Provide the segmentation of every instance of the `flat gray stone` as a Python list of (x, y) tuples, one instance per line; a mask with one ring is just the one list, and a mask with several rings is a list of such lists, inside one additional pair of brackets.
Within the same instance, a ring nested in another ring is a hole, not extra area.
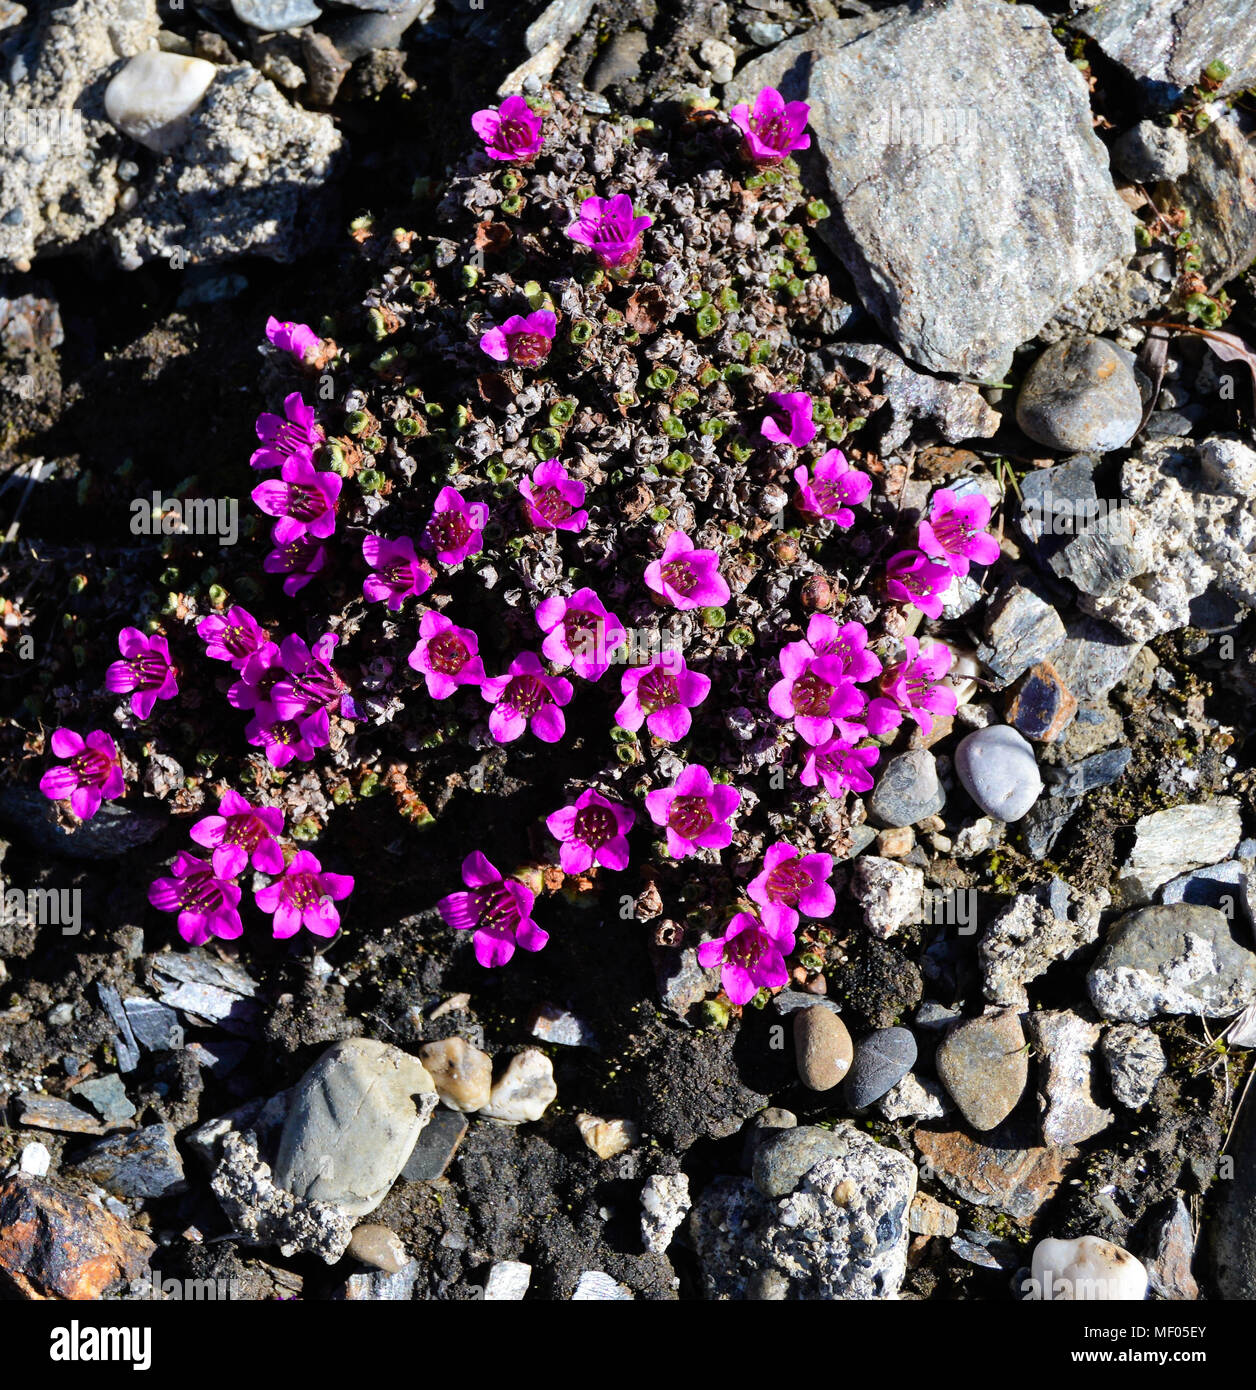
[(909, 827), (941, 811), (945, 803), (945, 794), (938, 778), (936, 759), (928, 749), (917, 749), (902, 753), (889, 760), (880, 771), (876, 785), (866, 801), (869, 816), (884, 827)]
[(327, 1050), (294, 1087), (274, 1169), (275, 1183), (298, 1198), (331, 1204), (353, 1218), (367, 1215), (381, 1203), (405, 1165), (438, 1100), (434, 1084), (419, 1061), (394, 1047), (369, 1038), (344, 1039)]
[(1028, 1059), (1026, 1041), (1017, 1009), (1009, 1009), (963, 1022), (945, 1037), (936, 1054), (936, 1068), (939, 1077), (971, 1128), (984, 1132), (994, 1129), (1012, 1113), (1024, 1092), (1028, 1078)]
[(135, 1115), (136, 1108), (129, 1099), (120, 1077), (115, 1073), (92, 1078), (71, 1088), (72, 1094), (91, 1108), (104, 1123), (112, 1125), (120, 1124)]
[(1068, 1010), (1032, 1012), (1029, 1018), (1030, 1033), (1038, 1059), (1039, 1103), (1042, 1114), (1043, 1135), (1048, 1144), (1059, 1146), (1080, 1143), (1108, 1127), (1114, 1121), (1112, 1112), (1097, 1105), (1093, 1099), (1091, 1054), (1099, 1038), (1099, 1026)]
[(187, 1189), (182, 1159), (176, 1147), (173, 1129), (167, 1124), (155, 1124), (138, 1130), (108, 1138), (95, 1145), (73, 1166), (74, 1170), (119, 1197), (151, 1199), (174, 1195)]
[(1049, 346), (1034, 362), (1027, 373), (1017, 399), (1016, 414), (1017, 424), (1031, 439), (1050, 448), (1076, 452), (1091, 450), (1101, 453), (1120, 448), (1129, 442), (1141, 422), (1143, 403), (1137, 382), (1127, 360), (1113, 345), (1100, 337), (1066, 339)]
[(1186, 173), (1188, 165), (1188, 136), (1181, 128), (1161, 126), (1150, 120), (1144, 120), (1119, 136), (1112, 146), (1112, 160), (1119, 171), (1132, 181), (1146, 183), (1175, 180)]
[[(1202, 265), (1200, 272), (1213, 292), (1243, 272), (1256, 256), (1256, 151), (1233, 119), (1223, 116), (1215, 118), (1203, 132), (1189, 142), (1188, 172), (1173, 185), (1169, 202), (1190, 211), (1191, 227)], [(1248, 33), (1256, 31), (1250, 15), (1247, 24)]]
[(1041, 794), (1042, 784), (1032, 745), (1008, 725), (993, 725), (970, 733), (959, 744), (955, 754), (955, 770), (964, 788), (985, 814), (1007, 822), (1014, 822), (1025, 816)]
[(1104, 0), (1073, 20), (1075, 27), (1096, 40), (1103, 53), (1137, 80), (1148, 109), (1167, 109), (1180, 101), (1186, 90), (1199, 82), (1203, 68), (1221, 58), (1232, 70), (1216, 90), (1223, 95), (1246, 88), (1256, 81), (1256, 33), (1249, 0)]
[(1122, 906), (1136, 906), (1150, 901), (1157, 889), (1183, 874), (1227, 859), (1237, 847), (1241, 834), (1239, 803), (1232, 797), (1222, 797), (1207, 803), (1181, 805), (1141, 817), (1135, 825), (1135, 844), (1118, 877), (1118, 890)]
[(149, 1051), (166, 1051), (177, 1050), (184, 1045), (184, 1032), (174, 1011), (157, 1001), (140, 997), (132, 997), (123, 1002), (126, 1016), (136, 1040)]
[(726, 104), (752, 99), (761, 86), (775, 86), (788, 98), (809, 100), (814, 149), (824, 163), (839, 215), (823, 224), (867, 306), (908, 358), (930, 369), (980, 380), (1002, 379), (1015, 348), (1032, 336), (1072, 294), (1113, 261), (1134, 251), (1131, 214), (1114, 192), (1106, 150), (1093, 133), (1087, 88), (1051, 32), (1051, 21), (1030, 7), (1011, 7), (986, 0), (958, 0), (944, 6), (898, 8), (851, 20), (827, 20), (744, 67), (726, 91)]
[(1105, 1032), (1101, 1044), (1101, 1049), (1108, 1071), (1112, 1093), (1119, 1103), (1132, 1110), (1141, 1109), (1151, 1097), (1156, 1083), (1167, 1066), (1162, 1044), (1152, 1029), (1126, 1023), (1110, 1026)]
[(845, 1083), (845, 1096), (852, 1109), (863, 1109), (882, 1097), (906, 1075), (916, 1061), (917, 1049), (914, 1037), (910, 1031), (900, 1026), (875, 1030), (859, 1043)]
[(468, 1128), (466, 1115), (458, 1111), (439, 1106), (424, 1127), (402, 1171), (402, 1176), (408, 1181), (434, 1181), (445, 1174)]
[(1247, 930), (1211, 908), (1180, 904), (1139, 908), (1115, 922), (1086, 979), (1095, 1007), (1107, 1018), (1137, 1023), (1168, 1014), (1216, 1017), (1237, 1013), (1256, 999), (1256, 955), (1243, 939)]
[(311, 0), (231, 0), (231, 8), (238, 19), (253, 28), (265, 32), (277, 32), (311, 23), (321, 16), (321, 8)]
[(976, 654), (996, 678), (995, 685), (1009, 685), (1026, 670), (1051, 656), (1066, 638), (1066, 629), (1054, 607), (1032, 589), (1020, 584), (1012, 584), (998, 594), (987, 610), (984, 633), (985, 639)]

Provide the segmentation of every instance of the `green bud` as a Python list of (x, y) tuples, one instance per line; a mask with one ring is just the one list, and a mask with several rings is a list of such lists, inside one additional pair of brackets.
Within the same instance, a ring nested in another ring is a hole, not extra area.
[(577, 402), (573, 399), (564, 399), (555, 403), (548, 412), (548, 417), (550, 425), (556, 428), (561, 428), (570, 423), (577, 409)]
[(365, 411), (354, 411), (348, 413), (345, 418), (345, 424), (346, 432), (353, 437), (358, 437), (368, 426), (368, 417)]
[(683, 422), (677, 416), (670, 416), (662, 422), (661, 430), (666, 436), (673, 439), (683, 439), (688, 432)]
[(677, 378), (677, 373), (675, 369), (665, 366), (659, 366), (647, 377), (646, 384), (650, 389), (657, 391), (665, 391), (670, 389), (674, 384)]
[(569, 329), (568, 338), (571, 343), (578, 346), (587, 343), (594, 334), (594, 325), (587, 320), (579, 320)]
[(718, 332), (722, 324), (722, 318), (718, 310), (711, 304), (698, 311), (695, 320), (695, 331), (700, 338), (710, 336)]

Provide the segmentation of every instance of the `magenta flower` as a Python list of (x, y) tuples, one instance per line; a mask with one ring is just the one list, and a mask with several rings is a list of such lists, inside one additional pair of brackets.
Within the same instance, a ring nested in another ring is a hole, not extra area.
[(547, 675), (535, 653), (524, 652), (513, 660), (507, 674), (485, 680), (480, 687), (483, 698), (495, 706), (489, 718), (490, 733), (498, 743), (510, 742), (520, 737), (530, 724), (535, 735), (545, 743), (554, 743), (561, 739), (565, 731), (565, 719), (561, 707), (570, 702), (573, 690), (571, 682), (561, 677)]
[(862, 682), (872, 679), (881, 673), (882, 664), (879, 658), (867, 648), (868, 634), (863, 624), (856, 622), (840, 624), (826, 614), (815, 613), (808, 622), (807, 641), (818, 657), (835, 656), (841, 661), (843, 673), (853, 682)]
[(731, 1003), (739, 1006), (748, 1004), (760, 988), (774, 988), (786, 985), (790, 979), (784, 957), (795, 947), (793, 922), (787, 909), (769, 906), (762, 909), (761, 919), (748, 912), (737, 913), (728, 924), (722, 937), (700, 944), (697, 951), (698, 963), (705, 968), (721, 967), (721, 984)]
[(605, 269), (626, 270), (634, 264), (640, 252), (642, 233), (652, 225), (652, 218), (647, 215), (634, 215), (631, 197), (626, 194), (619, 194), (609, 199), (590, 196), (580, 205), (578, 219), (567, 228), (567, 235), (573, 240), (590, 248)]
[(950, 686), (942, 683), (951, 669), (954, 654), (944, 643), (934, 642), (927, 649), (913, 636), (904, 637), (905, 659), (888, 668), (881, 677), (880, 685), (883, 692), (897, 709), (896, 726), (904, 714), (910, 715), (926, 736), (933, 731), (933, 716), (946, 717), (953, 716), (957, 708), (957, 695)]
[(645, 723), (653, 736), (667, 742), (677, 741), (688, 734), (692, 720), (689, 710), (703, 703), (711, 688), (711, 679), (690, 670), (680, 651), (659, 653), (647, 666), (630, 668), (621, 676), (621, 691), (625, 698), (615, 713), (615, 721), (623, 728), (635, 732)]
[(278, 519), (272, 530), (272, 538), (277, 547), (307, 536), (324, 539), (332, 535), (335, 528), (336, 507), (343, 483), (341, 476), (333, 472), (316, 470), (309, 458), (294, 455), (283, 464), (280, 480), (268, 480), (254, 487), (251, 496), (261, 511)]
[(276, 838), (283, 830), (284, 814), (279, 808), (265, 806), (255, 807), (237, 792), (229, 790), (221, 798), (217, 814), (202, 818), (190, 830), (190, 836), (198, 844), (213, 851), (211, 858), (214, 874), (221, 879), (233, 879), (252, 862), (254, 869), (270, 874), (281, 874), (284, 868), (283, 853)]
[(494, 160), (530, 163), (543, 146), (542, 119), (535, 114), (522, 96), (513, 95), (506, 98), (498, 109), (486, 109), (475, 112), (471, 118), (472, 130), (485, 142), (485, 153)]
[(970, 563), (989, 565), (999, 558), (1000, 551), (999, 541), (985, 530), (991, 516), (991, 504), (985, 496), (975, 493), (959, 498), (950, 489), (940, 489), (933, 494), (931, 512), (928, 519), (920, 523), (918, 537), (919, 548), (927, 555), (940, 560), (959, 576), (968, 575)]
[(715, 783), (707, 769), (697, 763), (685, 766), (671, 787), (656, 790), (645, 795), (646, 807), (655, 824), (665, 828), (669, 853), (676, 859), (684, 858), (702, 848), (721, 849), (731, 843), (732, 833), (729, 818), (741, 802), (741, 794), (730, 785)]
[(234, 708), (241, 710), (251, 710), (261, 703), (269, 701), (275, 684), (287, 675), (281, 661), (279, 645), (272, 641), (247, 657), (240, 669), (239, 679), (230, 686), (227, 693), (228, 703)]
[(123, 659), (110, 664), (106, 674), (106, 688), (113, 693), (132, 693), (131, 712), (137, 719), (148, 719), (156, 701), (172, 699), (178, 692), (176, 672), (170, 660), (167, 639), (161, 635), (146, 636), (135, 627), (126, 627), (119, 632), (118, 645)]
[(787, 393), (775, 392), (768, 395), (768, 412), (761, 425), (761, 434), (771, 442), (802, 447), (811, 442), (817, 432), (817, 427), (812, 416), (813, 404), (810, 395), (800, 392)]
[(429, 695), (436, 699), (445, 699), (452, 695), (459, 686), (468, 684), (481, 685), (486, 678), (483, 663), (478, 654), (478, 637), (474, 631), (454, 625), (450, 619), (435, 611), (423, 614), (420, 624), (420, 640), (407, 659), (410, 666), (424, 675)]
[(872, 489), (872, 477), (852, 468), (841, 450), (833, 449), (824, 454), (816, 463), (812, 472), (803, 464), (794, 470), (794, 477), (800, 489), (795, 503), (799, 511), (809, 518), (831, 520), (839, 529), (847, 529), (854, 524), (855, 517), (852, 509), (865, 501)]
[(806, 748), (803, 768), (799, 779), (804, 786), (814, 787), (822, 780), (828, 795), (838, 799), (851, 790), (857, 794), (871, 789), (875, 781), (868, 770), (879, 760), (879, 750), (875, 747), (859, 748), (851, 739), (836, 737), (816, 746)]
[(273, 937), (282, 939), (292, 937), (304, 926), (315, 935), (326, 938), (334, 937), (340, 926), (340, 914), (334, 903), (347, 897), (353, 891), (355, 879), (351, 876), (322, 871), (319, 860), (311, 853), (303, 850), (297, 853), (279, 879), (256, 892), (255, 899), (261, 911), (273, 914)]
[(292, 355), (303, 363), (310, 351), (319, 347), (322, 340), (308, 325), (287, 321), (282, 322), (270, 315), (265, 326), (266, 336), (275, 347)]
[(432, 516), (426, 529), (423, 542), (424, 548), (435, 550), (438, 559), (444, 564), (453, 566), (482, 549), (482, 531), (488, 519), (488, 507), (482, 503), (467, 503), (456, 489), (445, 485), (437, 495)]
[(554, 529), (576, 532), (583, 530), (588, 521), (588, 512), (582, 509), (587, 487), (583, 482), (571, 478), (565, 466), (556, 459), (550, 459), (538, 465), (530, 478), (519, 483), (519, 492), (527, 504), (527, 514), (533, 526), (541, 530)]
[(540, 309), (525, 316), (511, 316), (499, 327), (491, 328), (481, 336), (479, 346), (492, 360), (530, 367), (537, 366), (549, 355), (556, 330), (557, 320), (554, 312)]
[(197, 624), (197, 634), (206, 644), (206, 655), (212, 659), (227, 661), (238, 670), (242, 670), (249, 658), (265, 646), (272, 645), (270, 636), (246, 610), (234, 605), (225, 615), (210, 613)]
[(722, 607), (729, 599), (732, 592), (718, 570), (719, 559), (715, 551), (696, 549), (686, 533), (675, 531), (668, 536), (662, 557), (646, 567), (644, 578), (649, 588), (670, 601), (676, 608), (684, 610), (702, 607)]
[(363, 582), (363, 593), (368, 601), (386, 601), (391, 611), (399, 611), (406, 597), (423, 595), (432, 584), (431, 576), (419, 565), (413, 542), (408, 536), (391, 541), (375, 535), (368, 535), (363, 539), (362, 550), (364, 558), (373, 571)]
[(583, 874), (595, 863), (616, 871), (625, 869), (630, 858), (626, 834), (636, 820), (635, 813), (589, 788), (573, 803), (550, 815), (546, 821), (548, 829), (560, 843), (560, 866), (566, 874)]
[(786, 841), (778, 841), (765, 852), (763, 869), (751, 882), (748, 888), (748, 897), (765, 909), (776, 907), (784, 909), (796, 924), (799, 913), (814, 919), (824, 919), (832, 914), (836, 905), (835, 893), (829, 882), (833, 868), (833, 856), (823, 853), (801, 855)]
[(450, 894), (438, 903), (438, 909), (447, 925), (456, 930), (474, 931), (474, 950), (478, 962), (486, 968), (504, 965), (512, 958), (516, 947), (535, 952), (546, 946), (548, 935), (531, 917), (535, 894), (524, 885), (514, 880), (505, 880), (484, 854), (476, 850), (463, 861), (461, 872), (467, 891)]
[(886, 567), (886, 593), (893, 601), (910, 603), (934, 620), (941, 616), (943, 605), (942, 595), (953, 581), (953, 574), (948, 564), (932, 560), (919, 550), (904, 550), (890, 557)]
[(159, 878), (150, 885), (148, 896), (150, 903), (160, 911), (179, 913), (177, 927), (182, 940), (192, 945), (202, 945), (212, 937), (229, 940), (241, 937), (243, 929), (238, 907), (242, 891), (237, 884), (215, 873), (211, 865), (182, 850), (172, 864), (172, 877)]
[(250, 460), (251, 466), (256, 469), (281, 468), (291, 457), (301, 457), (312, 461), (313, 451), (323, 441), (324, 433), (317, 423), (314, 409), (305, 404), (299, 391), (286, 396), (284, 403), (286, 419), (274, 413), (264, 412), (257, 417), (255, 429), (262, 446), (253, 453)]
[(804, 102), (785, 102), (778, 90), (768, 87), (758, 92), (752, 109), (746, 104), (735, 105), (729, 112), (730, 120), (743, 132), (745, 152), (752, 162), (762, 167), (782, 162), (792, 152), (809, 148), (811, 136), (803, 134), (809, 115), (809, 105)]
[[(339, 640), (335, 634), (326, 633), (316, 641), (312, 648), (296, 635), (287, 636), (280, 646), (280, 659), (286, 676), (273, 685), (270, 697), (280, 720), (303, 720), (317, 713), (335, 709), (344, 719), (355, 720), (358, 715), (347, 685), (331, 664), (332, 653)], [(317, 746), (326, 742), (324, 737)]]
[(282, 585), (285, 595), (292, 597), (309, 583), (313, 576), (324, 568), (327, 556), (327, 548), (307, 535), (301, 535), (270, 551), (263, 559), (264, 572), (287, 575)]
[(839, 655), (818, 655), (809, 642), (795, 641), (783, 647), (778, 657), (782, 678), (769, 690), (768, 705), (780, 719), (794, 719), (796, 732), (807, 744), (818, 745), (832, 737), (835, 725), (850, 720), (862, 711), (866, 702), (848, 673), (846, 661)]
[(591, 588), (581, 588), (568, 598), (554, 597), (543, 600), (536, 610), (537, 625), (547, 634), (542, 645), (542, 653), (548, 661), (561, 668), (568, 666), (583, 680), (598, 681), (609, 667), (616, 651), (627, 639), (621, 622), (607, 610)]
[(114, 738), (102, 730), (92, 731), (84, 738), (70, 730), (61, 728), (51, 735), (51, 749), (55, 757), (67, 760), (66, 765), (49, 767), (40, 780), (40, 790), (51, 800), (69, 800), (74, 815), (84, 822), (94, 816), (103, 799), (116, 800), (125, 794), (125, 782)]
[(283, 768), (295, 759), (307, 761), (314, 757), (315, 746), (323, 746), (327, 743), (328, 717), (325, 709), (305, 720), (282, 719), (269, 701), (259, 701), (253, 708), (253, 717), (246, 729), (246, 740), (250, 745), (262, 748), (273, 768)]

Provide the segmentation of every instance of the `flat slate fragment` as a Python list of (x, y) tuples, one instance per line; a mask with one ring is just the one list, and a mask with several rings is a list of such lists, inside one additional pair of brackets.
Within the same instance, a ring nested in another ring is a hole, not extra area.
[(809, 102), (813, 152), (824, 162), (833, 196), (834, 216), (819, 225), (846, 265), (865, 304), (908, 358), (930, 370), (980, 380), (1001, 380), (1016, 347), (1034, 335), (1074, 293), (1116, 259), (1134, 253), (1132, 215), (1115, 193), (1106, 150), (1094, 134), (1086, 83), (1051, 32), (1051, 22), (1033, 7), (982, 0), (955, 0), (942, 6), (902, 7), (852, 20), (827, 20), (745, 66), (725, 92), (726, 105), (749, 100), (765, 85)]

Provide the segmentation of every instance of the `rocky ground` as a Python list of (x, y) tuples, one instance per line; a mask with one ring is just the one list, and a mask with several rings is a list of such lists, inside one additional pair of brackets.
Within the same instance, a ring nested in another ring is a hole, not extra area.
[[(25, 125), (0, 147), (0, 599), (0, 877), (0, 1285), (6, 1298), (140, 1299), (149, 1279), (220, 1280), (239, 1299), (1017, 1299), (1095, 1236), (1126, 1296), (1176, 1301), (1256, 1298), (1256, 1098), (1246, 1097), (1256, 1036), (1256, 813), (1252, 769), (1256, 567), (1255, 45), (1241, 0), (1172, 0), (1151, 21), (1138, 4), (651, 3), (586, 0), (472, 9), (456, 1), (217, 0), (191, 7), (84, 0), (43, 10), (0, 1), (0, 107), (81, 112), (71, 131)], [(678, 745), (615, 727), (619, 671), (577, 691), (563, 742), (497, 744), (474, 691), (437, 704), (408, 665), (417, 608), (443, 609), (478, 632), (491, 675), (538, 641), (533, 606), (588, 582), (635, 631), (674, 631), (713, 692)], [(884, 734), (871, 790), (839, 797), (800, 784), (792, 731), (768, 706), (780, 652), (819, 612), (862, 624), (887, 665), (915, 638), (951, 647), (956, 711)], [(227, 788), (283, 809), (287, 844), (356, 879), (336, 937), (275, 939), (259, 913), (239, 940), (187, 946), (147, 892)], [(279, 773), (248, 743), (194, 627), (232, 602), (309, 641), (331, 630), (357, 716), (332, 715), (328, 746)], [(315, 404), (341, 490), (339, 549), (297, 595), (263, 569), (267, 533), (249, 500), (255, 418), (297, 390)], [(772, 843), (832, 856), (836, 909), (801, 928), (787, 984), (737, 1006), (696, 953), (740, 909)], [(362, 535), (418, 533), (447, 483), (501, 517), (481, 551), (396, 615), (362, 601)], [(1000, 557), (952, 583), (936, 620), (886, 594), (882, 575), (943, 488), (990, 502)], [(549, 945), (488, 971), (436, 910), (474, 849), (534, 891)], [(672, 861), (641, 799), (697, 761), (743, 796), (730, 846)], [(60, 726), (110, 729), (122, 749), (129, 793), (79, 825), (37, 790)], [(545, 817), (590, 785), (637, 809), (628, 869), (564, 875)], [(561, 234), (582, 194), (624, 189), (654, 218), (634, 280), (598, 279)], [(766, 180), (741, 166), (726, 110), (769, 84), (810, 105), (811, 147)], [(653, 604), (640, 576), (676, 528), (718, 553), (729, 601), (678, 616)], [(142, 722), (102, 682), (126, 624), (167, 633), (182, 691)], [(513, 505), (516, 481), (553, 452), (587, 485), (589, 524), (578, 536), (532, 531)], [(545, 115), (548, 147), (532, 169), (502, 173), (470, 134), (471, 113), (519, 90)], [(873, 488), (849, 532), (794, 510), (793, 468), (838, 445)], [(486, 372), (475, 339), (490, 323), (550, 304), (561, 334), (543, 370)], [(238, 497), (239, 537), (136, 533), (134, 502)], [(757, 437), (768, 394), (808, 392), (821, 430), (809, 451)], [(157, 48), (177, 75), (175, 106), (156, 110), (147, 80), (104, 90), (132, 56)], [(268, 314), (315, 326), (319, 362), (302, 367), (264, 343)]]

